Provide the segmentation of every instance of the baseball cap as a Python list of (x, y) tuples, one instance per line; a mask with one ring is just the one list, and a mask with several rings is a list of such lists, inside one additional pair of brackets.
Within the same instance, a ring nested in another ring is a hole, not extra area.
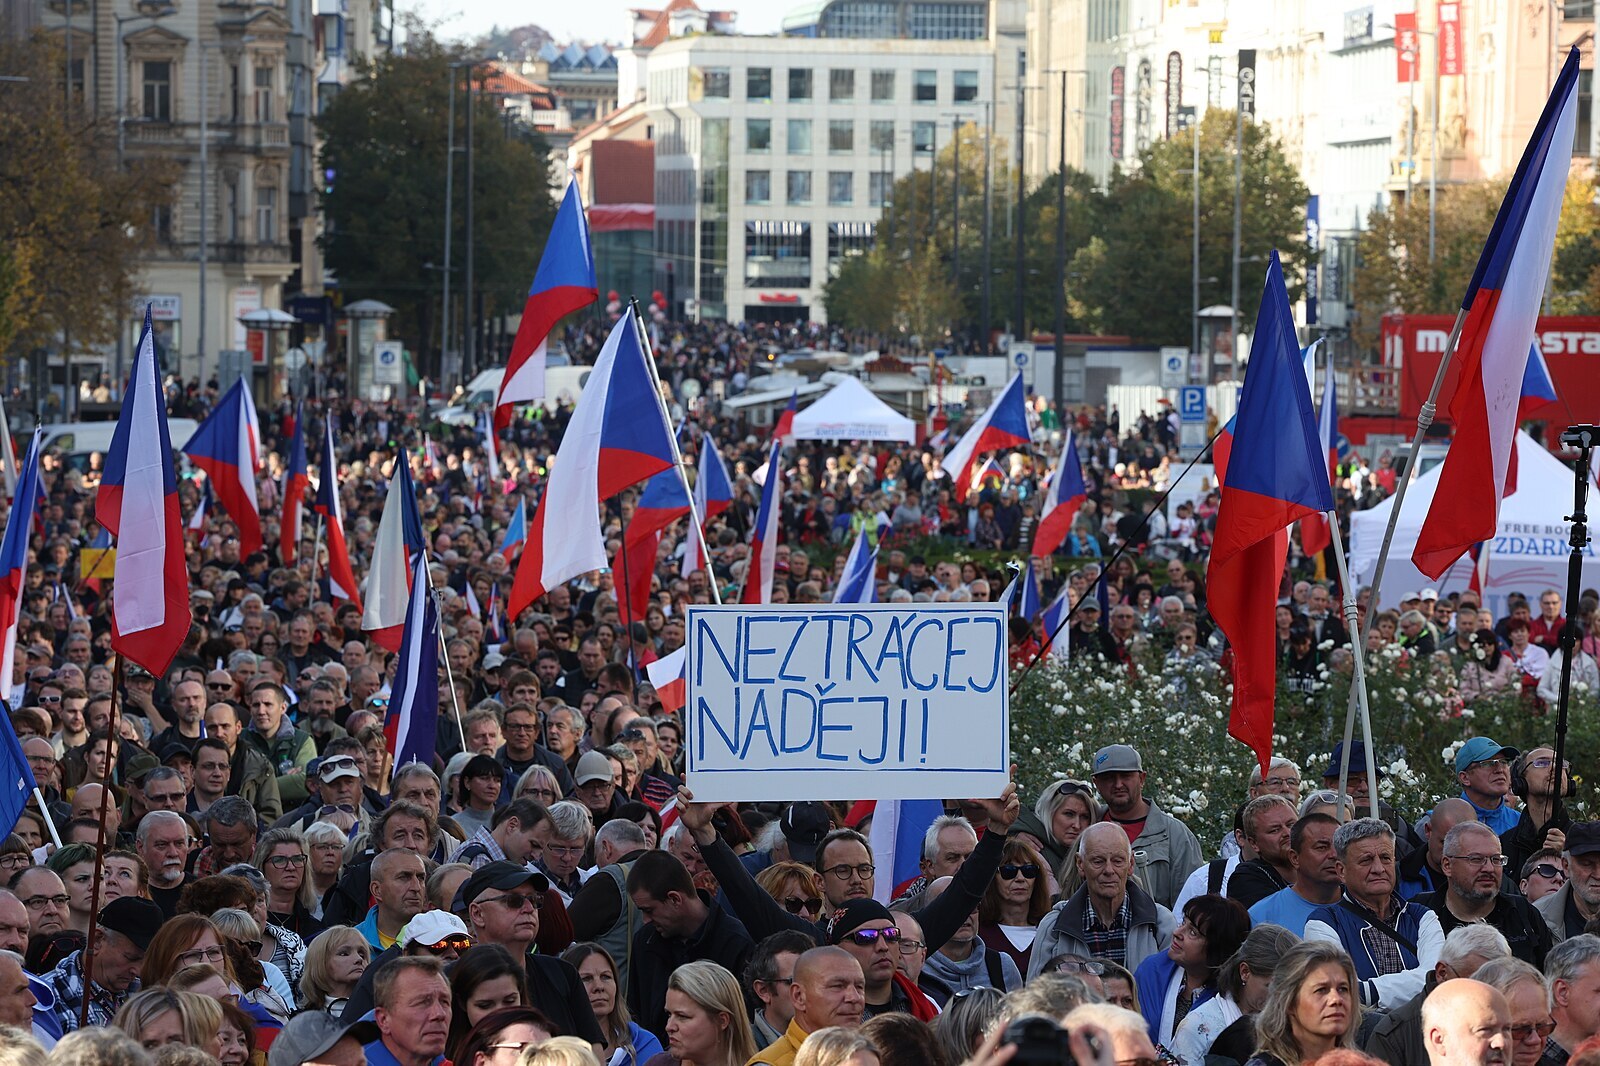
[(822, 803), (805, 802), (793, 804), (785, 810), (780, 820), (780, 829), (788, 844), (789, 853), (792, 859), (809, 865), (815, 862), (817, 849), (830, 830), (831, 817), (826, 807)]
[(1585, 855), (1600, 852), (1600, 821), (1573, 822), (1566, 831), (1565, 850), (1570, 855)]
[(882, 903), (871, 899), (854, 899), (849, 901), (835, 913), (828, 927), (828, 944), (837, 945), (852, 932), (872, 920), (886, 920), (893, 922), (893, 915)]
[(1421, 599), (1421, 593), (1417, 591), (1408, 591), (1399, 598), (1402, 603)]
[(492, 652), (485, 656), (482, 666), (484, 670), (493, 670), (502, 668), (506, 661), (506, 657), (498, 652)]
[(403, 949), (411, 944), (433, 945), (438, 944), (450, 937), (461, 937), (470, 936), (467, 928), (460, 918), (443, 910), (429, 910), (417, 915), (401, 929), (395, 944)]
[(330, 783), (344, 777), (361, 777), (353, 756), (347, 755), (333, 755), (321, 757), (319, 766), (316, 771), (317, 779), (324, 783)]
[(1455, 757), (1455, 769), (1457, 773), (1464, 772), (1474, 765), (1499, 756), (1504, 756), (1509, 759), (1515, 759), (1521, 753), (1514, 747), (1501, 745), (1489, 738), (1480, 736), (1469, 739), (1457, 753)]
[(163, 765), (176, 758), (183, 758), (193, 761), (194, 754), (188, 745), (178, 742), (173, 742), (166, 745), (158, 755)]
[(314, 1060), (328, 1052), (344, 1037), (349, 1036), (363, 1045), (381, 1039), (381, 1034), (371, 1013), (348, 1024), (325, 1011), (306, 1011), (289, 1019), (278, 1032), (268, 1054), (268, 1066), (296, 1066)]
[[(1364, 741), (1355, 740), (1350, 743), (1349, 774), (1353, 777), (1364, 777), (1366, 770), (1366, 750)], [(1320, 776), (1324, 778), (1335, 778), (1340, 776), (1344, 757), (1345, 743), (1341, 741), (1334, 746), (1328, 765)], [(1387, 775), (1383, 768), (1375, 763), (1379, 779)]]
[(98, 922), (101, 927), (118, 933), (128, 938), (142, 951), (147, 949), (166, 918), (162, 909), (152, 901), (134, 897), (120, 897), (107, 904), (100, 912)]
[(541, 893), (548, 891), (550, 882), (543, 874), (520, 865), (501, 860), (488, 863), (476, 870), (462, 885), (458, 891), (452, 910), (459, 913), (469, 906), (486, 890), (506, 891), (531, 883), (534, 889)]
[(1142, 761), (1139, 753), (1132, 746), (1124, 744), (1114, 744), (1099, 749), (1094, 756), (1093, 771), (1095, 775), (1110, 772), (1143, 772)]
[(581, 785), (602, 780), (608, 782), (612, 780), (612, 768), (610, 760), (604, 755), (596, 751), (591, 751), (586, 753), (579, 759), (574, 777), (574, 784)]
[(126, 781), (138, 783), (154, 769), (162, 765), (161, 761), (156, 755), (146, 752), (141, 752), (130, 757), (124, 772), (124, 777)]
[(1420, 595), (1420, 599), (1424, 601), (1437, 601), (1439, 597), (1437, 590), (1431, 587), (1422, 589)]

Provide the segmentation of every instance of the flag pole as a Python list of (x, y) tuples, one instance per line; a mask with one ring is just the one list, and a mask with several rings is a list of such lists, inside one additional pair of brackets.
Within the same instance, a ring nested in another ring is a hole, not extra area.
[[(1370, 587), (1371, 595), (1365, 621), (1357, 635), (1354, 619), (1349, 624), (1353, 647), (1359, 651), (1363, 649), (1379, 608), (1382, 582), (1388, 558), (1408, 487), (1414, 476), (1414, 466), (1417, 448), (1434, 421), (1438, 396), (1450, 364), (1457, 349), (1467, 312), (1463, 308), (1458, 313), (1449, 335), (1446, 346), (1428, 396), (1418, 413), (1416, 433), (1408, 444), (1403, 476), (1399, 480)], [(1358, 710), (1356, 695), (1353, 690), (1348, 705), (1343, 740), (1346, 752), (1353, 737), (1355, 720)], [(1342, 761), (1339, 792), (1344, 795), (1349, 761), (1346, 756)], [(1349, 574), (1341, 570), (1341, 581), (1349, 582)]]
[[(1353, 648), (1353, 679), (1352, 684), (1353, 702), (1358, 705), (1365, 742), (1364, 747), (1371, 817), (1379, 818), (1379, 798), (1368, 696), (1365, 679), (1363, 643)], [(1336, 510), (1324, 511), (1324, 518), (1329, 524), (1336, 564), (1343, 591), (1343, 609), (1348, 629), (1353, 631), (1358, 623), (1355, 593), (1351, 583)], [(1349, 739), (1347, 735), (1341, 767), (1338, 806), (1341, 818), (1346, 794), (1349, 763)]]
[(433, 582), (430, 564), (424, 566), (424, 571), (427, 576), (429, 593), (435, 600), (436, 610), (440, 616), (438, 639), (444, 661), (454, 714), (458, 728), (458, 733), (464, 751), (466, 740), (457, 690), (449, 657), (448, 644), (445, 640), (439, 592)]
[(99, 938), (98, 905), (102, 884), (106, 846), (106, 822), (117, 755), (121, 746), (119, 734), (119, 711), (122, 703), (125, 674), (125, 655), (118, 651), (113, 664), (113, 685), (110, 716), (107, 728), (107, 754), (105, 780), (101, 782), (102, 792), (97, 821), (96, 857), (90, 902), (91, 916), (82, 962), (82, 969), (85, 985), (79, 1016), (79, 1028), (87, 1027), (91, 1001), (90, 986), (94, 972), (93, 965)]
[(40, 786), (34, 785), (33, 794), (39, 806), (41, 815), (47, 828), (52, 841), (58, 850), (64, 846), (47, 804)]
[(688, 501), (690, 525), (698, 542), (708, 570), (708, 583), (714, 603), (721, 606), (722, 600), (714, 572), (712, 558), (699, 515), (696, 510), (693, 490), (688, 480), (685, 464), (675, 434), (670, 432), (671, 422), (670, 414), (666, 409), (652, 345), (636, 297), (630, 297), (629, 306), (636, 333), (645, 354), (645, 362), (650, 374), (656, 401), (664, 422), (669, 428), (669, 439), (674, 464), (678, 471)]

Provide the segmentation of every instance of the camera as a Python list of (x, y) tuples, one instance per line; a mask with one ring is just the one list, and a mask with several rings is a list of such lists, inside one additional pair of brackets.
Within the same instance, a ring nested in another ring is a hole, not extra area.
[(1009, 1021), (1002, 1037), (1001, 1045), (1015, 1045), (1018, 1051), (1012, 1061), (1015, 1066), (1059, 1066), (1076, 1062), (1069, 1047), (1068, 1032), (1047, 1015), (1039, 1013), (1025, 1013)]

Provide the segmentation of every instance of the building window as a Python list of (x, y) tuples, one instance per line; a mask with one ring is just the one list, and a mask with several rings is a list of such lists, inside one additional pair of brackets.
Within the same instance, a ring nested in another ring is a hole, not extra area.
[(838, 222), (828, 224), (828, 262), (830, 273), (835, 271), (840, 260), (851, 255), (864, 254), (870, 251), (874, 245), (876, 222)]
[(844, 119), (829, 120), (829, 153), (849, 153), (854, 151), (854, 120)]
[(892, 193), (893, 183), (893, 173), (884, 171), (869, 172), (869, 206), (876, 207), (882, 207), (886, 205)]
[(936, 132), (935, 123), (930, 121), (918, 121), (913, 124), (913, 152), (921, 154), (930, 154), (934, 151)]
[(852, 101), (855, 97), (855, 71), (851, 69), (831, 69), (829, 78), (830, 86), (830, 101)]
[(748, 100), (755, 101), (770, 101), (772, 96), (771, 89), (772, 85), (771, 68), (767, 67), (752, 67), (747, 70), (747, 86), (746, 95)]
[(937, 2), (933, 3), (914, 3), (910, 5), (909, 36), (914, 39), (931, 40), (981, 40), (987, 36), (986, 3), (962, 3)]
[(273, 90), (274, 78), (274, 68), (270, 65), (254, 67), (254, 102), (255, 122), (262, 124), (274, 122)]
[(853, 173), (846, 171), (831, 171), (828, 175), (828, 201), (830, 205), (841, 206), (847, 206), (853, 203)]
[(969, 70), (964, 71), (960, 70), (954, 72), (954, 89), (953, 98), (955, 102), (970, 102), (976, 100), (978, 96), (978, 72)]
[(236, 181), (226, 181), (225, 190), (225, 206), (226, 216), (223, 221), (224, 239), (229, 242), (236, 242), (240, 240), (239, 223), (240, 212), (239, 193), (239, 187)]
[(810, 119), (788, 119), (787, 124), (787, 149), (789, 154), (796, 155), (806, 155), (812, 153), (812, 124)]
[(808, 288), (811, 283), (811, 223), (787, 221), (750, 221), (745, 224), (745, 260), (746, 286), (765, 288)]
[(730, 95), (730, 86), (731, 82), (730, 73), (727, 68), (706, 68), (703, 72), (703, 96), (707, 99), (727, 99)]
[(144, 61), (142, 65), (143, 118), (150, 121), (167, 122), (172, 121), (172, 65), (170, 61)]
[(787, 171), (787, 202), (791, 205), (806, 205), (812, 203), (812, 171)]
[(152, 207), (150, 224), (153, 237), (157, 242), (165, 244), (170, 243), (173, 237), (172, 228), (172, 207), (170, 203), (161, 203)]
[(870, 126), (870, 146), (872, 151), (879, 153), (892, 153), (895, 145), (895, 129), (893, 120), (872, 120)]
[(1578, 74), (1574, 154), (1584, 156), (1592, 155), (1592, 132), (1591, 117), (1593, 90), (1593, 71), (1581, 70)]
[[(1592, 19), (1595, 13), (1594, 8), (1594, 0), (1563, 0), (1562, 7), (1562, 14), (1565, 19)], [(1583, 145), (1587, 142), (1579, 142)]]
[(788, 101), (806, 101), (812, 99), (813, 93), (813, 72), (808, 68), (793, 68), (788, 71)]
[(887, 102), (894, 100), (895, 90), (895, 70), (873, 70), (871, 74), (871, 97), (874, 102)]
[(771, 119), (746, 119), (746, 128), (747, 150), (751, 152), (767, 152), (771, 150)]
[(771, 175), (769, 170), (747, 170), (746, 178), (745, 203), (750, 204), (766, 204), (771, 202)]
[(937, 70), (917, 70), (914, 75), (914, 101), (921, 103), (930, 103), (937, 102)]
[(276, 209), (277, 205), (277, 189), (272, 187), (258, 187), (256, 191), (256, 239), (258, 243), (274, 243), (277, 239)]
[(86, 90), (86, 67), (85, 60), (80, 57), (75, 57), (66, 69), (66, 76), (71, 96), (74, 101), (80, 102), (85, 98)]

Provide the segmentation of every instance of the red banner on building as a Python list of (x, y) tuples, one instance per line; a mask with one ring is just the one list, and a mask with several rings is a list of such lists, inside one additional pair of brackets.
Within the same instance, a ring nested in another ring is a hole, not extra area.
[(1418, 81), (1419, 63), (1419, 40), (1416, 12), (1397, 12), (1394, 17), (1397, 82), (1402, 85)]
[(1441, 77), (1464, 74), (1462, 25), (1460, 0), (1439, 0), (1437, 11), (1438, 15), (1438, 71)]
[(1113, 161), (1120, 161), (1123, 155), (1124, 137), (1125, 67), (1118, 66), (1112, 69), (1110, 76), (1109, 121), (1109, 151)]

